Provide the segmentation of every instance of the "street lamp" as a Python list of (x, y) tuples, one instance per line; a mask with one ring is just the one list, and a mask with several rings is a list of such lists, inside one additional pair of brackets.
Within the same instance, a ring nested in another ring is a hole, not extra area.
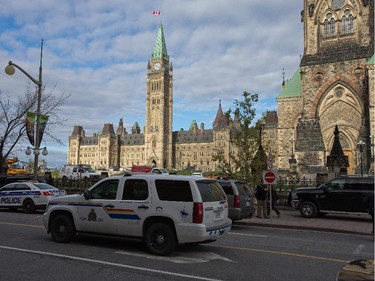
[[(19, 69), (23, 73), (35, 84), (38, 86), (37, 104), (36, 121), (36, 136), (34, 149), (29, 147), (26, 151), (26, 155), (30, 155), (31, 153), (30, 149), (32, 149), (34, 153), (34, 178), (33, 176), (34, 181), (37, 181), (38, 171), (38, 159), (40, 152), (40, 142), (41, 138), (40, 133), (40, 122), (41, 108), (40, 110), (41, 105), (42, 83), (42, 60), (43, 42), (43, 38), (41, 41), (40, 63), (39, 70), (39, 79), (37, 80), (35, 79), (29, 74), (21, 67), (11, 61), (10, 60), (8, 64), (5, 68), (5, 73), (12, 76), (15, 72), (15, 68)], [(47, 156), (48, 152), (44, 147), (42, 154)]]
[(361, 140), (356, 144), (359, 146), (360, 154), (360, 165), (361, 173), (361, 177), (363, 177), (363, 149), (365, 145), (365, 142)]

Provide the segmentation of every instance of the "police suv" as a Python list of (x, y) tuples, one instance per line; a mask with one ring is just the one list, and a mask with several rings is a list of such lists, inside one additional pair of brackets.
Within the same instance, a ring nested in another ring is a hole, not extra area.
[(0, 190), (0, 207), (4, 207), (12, 209), (22, 208), (25, 213), (33, 213), (37, 209), (44, 209), (50, 199), (66, 195), (66, 193), (64, 190), (60, 190), (48, 184), (44, 183), (36, 183), (29, 181), (31, 182), (18, 182), (10, 183), (4, 186)]
[(103, 179), (82, 194), (62, 197), (51, 200), (43, 217), (44, 225), (54, 241), (63, 243), (73, 240), (77, 233), (89, 233), (139, 238), (143, 240), (151, 253), (158, 255), (166, 255), (173, 251), (178, 243), (198, 243), (214, 241), (229, 231), (231, 227), (231, 221), (228, 217), (228, 205), (225, 193), (216, 180), (186, 176), (146, 174), (126, 174), (122, 176), (114, 176)]

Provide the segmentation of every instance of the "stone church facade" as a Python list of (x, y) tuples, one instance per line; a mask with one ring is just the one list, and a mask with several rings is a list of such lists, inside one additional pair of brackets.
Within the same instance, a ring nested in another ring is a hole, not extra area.
[(346, 169), (348, 174), (359, 173), (360, 165), (367, 172), (373, 173), (374, 145), (374, 104), (375, 100), (374, 93), (374, 1), (362, 0), (304, 0), (304, 9), (301, 14), (301, 18), (304, 28), (304, 52), (299, 68), (288, 82), (283, 81), (283, 89), (277, 98), (278, 112), (267, 112), (264, 139), (270, 141), (270, 150), (275, 155), (274, 164), (281, 170), (294, 170), (300, 174), (306, 173), (314, 167), (325, 167), (334, 141), (336, 125), (338, 128), (340, 141), (344, 154), (348, 157), (349, 165)]
[(173, 67), (168, 55), (164, 35), (163, 26), (160, 25), (151, 59), (147, 62), (146, 95), (146, 109), (145, 124), (143, 132), (136, 121), (129, 134), (124, 127), (122, 118), (115, 131), (113, 124), (104, 124), (101, 133), (86, 137), (85, 131), (82, 126), (75, 126), (69, 139), (67, 164), (87, 164), (96, 169), (125, 168), (130, 168), (134, 165), (151, 165), (164, 168), (181, 170), (190, 167), (200, 171), (215, 170), (217, 164), (212, 159), (215, 150), (220, 149), (225, 155), (229, 155), (230, 146), (229, 141), (232, 125), (223, 113), (220, 102), (212, 129), (205, 129), (203, 122), (198, 126), (197, 122), (193, 119), (189, 130), (172, 131), (173, 113)]
[[(358, 173), (361, 165), (366, 172), (373, 170), (375, 125), (374, 66), (374, 0), (304, 0), (304, 8), (300, 15), (304, 30), (304, 53), (299, 67), (289, 81), (283, 81), (281, 92), (277, 98), (278, 110), (266, 112), (264, 116), (264, 128), (262, 132), (262, 142), (267, 154), (272, 157), (274, 169), (292, 171), (301, 174), (308, 173), (313, 169), (325, 168), (337, 135), (342, 149), (348, 160), (348, 167), (344, 167), (349, 174)], [(162, 24), (159, 29), (153, 53), (147, 64), (146, 93), (146, 109), (145, 124), (143, 133), (136, 122), (130, 132), (126, 132), (121, 119), (115, 131), (113, 124), (104, 124), (101, 133), (86, 137), (83, 126), (75, 126), (69, 139), (68, 164), (88, 164), (97, 169), (108, 169), (114, 167), (129, 168), (133, 165), (152, 165), (178, 170), (190, 167), (204, 171), (217, 169), (217, 164), (211, 159), (216, 150), (222, 150), (225, 156), (234, 150), (230, 145), (230, 137), (234, 127), (224, 115), (220, 103), (212, 129), (205, 129), (203, 123), (199, 125), (193, 120), (189, 130), (173, 131), (173, 67), (167, 52)], [(335, 135), (336, 125), (339, 131)], [(357, 143), (365, 143), (361, 147)]]

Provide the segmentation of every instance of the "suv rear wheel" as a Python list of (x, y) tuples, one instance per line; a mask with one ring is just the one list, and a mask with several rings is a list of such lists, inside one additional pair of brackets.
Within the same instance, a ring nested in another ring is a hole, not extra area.
[(315, 203), (307, 201), (305, 202), (303, 202), (300, 207), (300, 212), (303, 217), (308, 218), (313, 218), (317, 216), (318, 210), (318, 209)]
[(60, 243), (64, 243), (69, 242), (75, 238), (76, 234), (76, 230), (73, 222), (71, 218), (66, 215), (58, 215), (53, 218), (51, 222), (50, 227), (51, 236), (53, 240)]
[(166, 255), (172, 252), (176, 248), (177, 242), (176, 237), (174, 231), (170, 225), (163, 223), (154, 223), (146, 230), (145, 239), (146, 245), (150, 252), (156, 255)]

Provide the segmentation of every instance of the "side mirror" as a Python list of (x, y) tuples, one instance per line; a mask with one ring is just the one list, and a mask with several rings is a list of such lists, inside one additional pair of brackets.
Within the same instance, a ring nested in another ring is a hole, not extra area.
[(87, 190), (86, 191), (85, 190), (83, 194), (85, 199), (88, 200), (90, 199), (90, 192), (91, 191)]

